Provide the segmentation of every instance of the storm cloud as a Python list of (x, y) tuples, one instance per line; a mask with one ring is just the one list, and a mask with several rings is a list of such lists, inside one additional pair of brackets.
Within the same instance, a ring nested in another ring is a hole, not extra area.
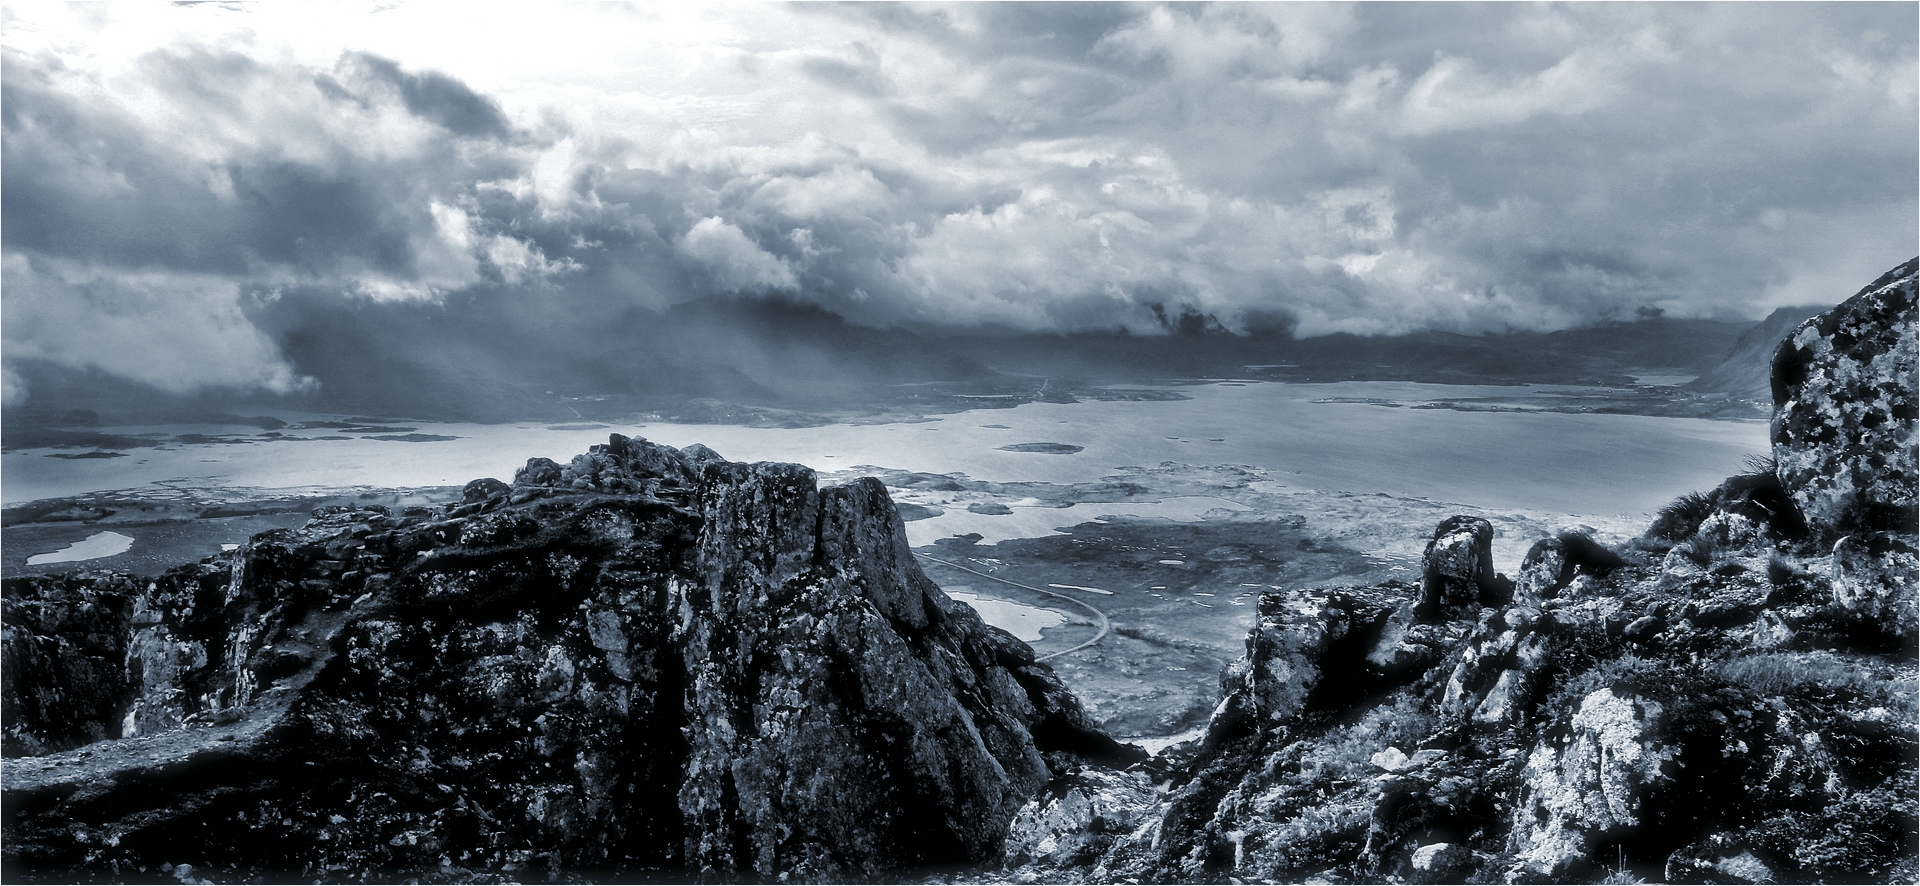
[(1671, 316), (1758, 318), (1779, 305), (1831, 302), (1913, 253), (1919, 235), (1915, 15), (1913, 4), (1281, 5), (1023, 4), (660, 7), (595, 4), (455, 7), (35, 7), (7, 10), (3, 54), (3, 342), (9, 404), (29, 398), (23, 369), (37, 364), (96, 371), (176, 392), (223, 387), (293, 393), (311, 387), (313, 342), (348, 326), (369, 360), (400, 350), (594, 352), (647, 313), (714, 295), (771, 296), (815, 304), (861, 323), (921, 328), (1160, 331), (1169, 312), (1211, 314), (1231, 330), (1283, 316), (1300, 335), (1565, 328), (1657, 309)]

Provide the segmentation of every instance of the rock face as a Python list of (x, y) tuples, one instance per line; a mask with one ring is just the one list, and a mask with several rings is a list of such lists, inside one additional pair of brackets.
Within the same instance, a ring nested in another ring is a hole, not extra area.
[(1105, 738), (1031, 649), (946, 597), (916, 567), (885, 489), (872, 479), (822, 490), (799, 465), (726, 463), (701, 446), (683, 451), (617, 436), (565, 465), (534, 458), (511, 485), (483, 479), (447, 510), (322, 509), (302, 530), (264, 533), (240, 549), (146, 582), (98, 573), (18, 580), (6, 585), (6, 875), (11, 880), (149, 877), (187, 863), (197, 877), (307, 881), (567, 877), (843, 880), (995, 859), (1009, 821), (1042, 785), (1091, 759), (1121, 764), (1141, 754)]
[(119, 701), (127, 696), (128, 678), (126, 667), (130, 606), (140, 587), (129, 579), (116, 582), (50, 587), (46, 594), (25, 600), (8, 596), (0, 605), (0, 649), (5, 657), (0, 666), (8, 681), (0, 717), (4, 722), (4, 751), (7, 756), (32, 755), (67, 749), (107, 738), (119, 726)]
[(1802, 324), (1778, 347), (1773, 360), (1773, 389), (1776, 408), (1771, 431), (1777, 475), (1808, 523), (1818, 529), (1814, 541), (1830, 544), (1843, 535), (1887, 531), (1915, 535), (1920, 475), (1917, 469), (1915, 373), (1920, 372), (1920, 317), (1916, 313), (1916, 259), (1895, 268), (1841, 305)]
[(1603, 687), (1583, 698), (1568, 720), (1568, 734), (1563, 744), (1547, 744), (1534, 748), (1522, 776), (1522, 794), (1515, 810), (1510, 844), (1521, 870), (1548, 876), (1564, 876), (1586, 861), (1587, 849), (1608, 835), (1627, 832), (1640, 824), (1642, 798), (1653, 788), (1671, 780), (1675, 751), (1660, 740), (1666, 736), (1665, 705)]

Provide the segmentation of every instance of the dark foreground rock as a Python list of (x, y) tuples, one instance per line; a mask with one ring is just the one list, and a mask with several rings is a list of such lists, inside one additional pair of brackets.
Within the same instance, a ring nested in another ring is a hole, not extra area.
[(239, 549), (148, 581), (88, 573), (7, 582), (5, 602), (5, 873), (7, 881), (176, 879), (342, 881), (537, 879), (869, 880), (996, 859), (1009, 820), (1042, 786), (1093, 759), (1121, 765), (1142, 754), (1105, 738), (1031, 649), (942, 594), (916, 567), (886, 490), (874, 479), (819, 490), (811, 470), (790, 464), (729, 464), (701, 446), (683, 451), (617, 436), (566, 466), (535, 458), (512, 484), (478, 480), (448, 509), (323, 508), (302, 530), (265, 533)]

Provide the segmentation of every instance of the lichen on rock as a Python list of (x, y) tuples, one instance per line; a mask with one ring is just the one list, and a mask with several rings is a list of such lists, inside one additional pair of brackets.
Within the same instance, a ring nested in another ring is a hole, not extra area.
[(1916, 259), (1891, 270), (1841, 305), (1802, 324), (1778, 347), (1773, 362), (1774, 419), (1771, 428), (1776, 473), (1815, 534), (1814, 542), (1830, 545), (1843, 535), (1892, 530), (1913, 536), (1920, 509), (1919, 444), (1916, 440), (1915, 376), (1920, 369), (1920, 314), (1916, 314)]

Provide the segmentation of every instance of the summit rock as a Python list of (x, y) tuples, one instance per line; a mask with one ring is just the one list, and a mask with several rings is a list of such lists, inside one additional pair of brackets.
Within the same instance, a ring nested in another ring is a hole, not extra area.
[(239, 549), (146, 581), (97, 572), (15, 580), (6, 585), (6, 868), (9, 881), (134, 874), (189, 860), (198, 877), (271, 880), (516, 879), (528, 877), (874, 880), (902, 871), (996, 859), (1009, 820), (1041, 786), (1093, 759), (1122, 764), (1143, 755), (1104, 736), (1031, 648), (944, 595), (916, 566), (886, 489), (873, 479), (822, 489), (804, 466), (728, 463), (701, 446), (684, 451), (617, 435), (565, 465), (536, 458), (511, 483), (477, 480), (447, 509), (322, 508), (303, 529), (262, 534)]

